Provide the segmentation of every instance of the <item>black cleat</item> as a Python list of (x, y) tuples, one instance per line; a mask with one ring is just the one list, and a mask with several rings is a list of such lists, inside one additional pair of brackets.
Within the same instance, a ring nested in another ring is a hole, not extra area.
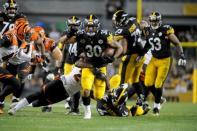
[(42, 107), (42, 112), (51, 112), (52, 111), (52, 107), (51, 107), (46, 106)]
[(80, 115), (79, 109), (74, 109), (76, 110), (71, 110), (67, 113), (65, 114), (67, 115), (71, 115), (75, 116)]
[(154, 108), (153, 110), (153, 114), (156, 116), (159, 116), (159, 109), (158, 108)]

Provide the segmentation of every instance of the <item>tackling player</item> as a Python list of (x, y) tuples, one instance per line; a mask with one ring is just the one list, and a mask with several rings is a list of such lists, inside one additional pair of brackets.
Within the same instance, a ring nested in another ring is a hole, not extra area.
[[(74, 67), (75, 62), (79, 59), (80, 51), (79, 47), (76, 45), (78, 45), (76, 41), (75, 43), (71, 44), (63, 45), (63, 61), (62, 65), (64, 65), (64, 74), (67, 75), (71, 72), (73, 67)], [(66, 100), (65, 107), (68, 106), (66, 107), (70, 106), (71, 109), (68, 114), (78, 115), (79, 113), (79, 106), (80, 92), (77, 92), (72, 98), (68, 98), (68, 100)], [(80, 29), (81, 25), (81, 21), (78, 17), (74, 16), (68, 18), (67, 24), (68, 22), (68, 29), (62, 34), (65, 35), (69, 34), (69, 32), (74, 31), (78, 31)], [(65, 43), (65, 41), (62, 42)]]

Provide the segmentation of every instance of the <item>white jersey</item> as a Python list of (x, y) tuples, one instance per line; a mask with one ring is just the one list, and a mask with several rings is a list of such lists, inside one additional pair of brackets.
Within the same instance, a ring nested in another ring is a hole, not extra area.
[(14, 65), (22, 64), (22, 63), (26, 62), (30, 62), (31, 60), (32, 55), (33, 51), (33, 47), (30, 43), (29, 49), (28, 47), (29, 52), (25, 53), (27, 49), (27, 48), (24, 49), (20, 48), (17, 54), (18, 55), (15, 55), (12, 59), (11, 58), (8, 62)]
[(1, 60), (5, 57), (9, 56), (10, 55), (11, 55), (10, 57), (12, 57), (11, 53), (12, 54), (15, 53), (16, 53), (18, 49), (18, 46), (12, 45), (14, 46), (6, 47), (8, 48), (2, 47), (0, 49), (0, 63), (4, 60)]
[(65, 89), (69, 95), (69, 96), (73, 96), (73, 95), (81, 90), (81, 88), (80, 81), (76, 81), (74, 77), (75, 75), (80, 74), (81, 74), (80, 71), (82, 69), (75, 67), (73, 68), (71, 73), (67, 75), (63, 75), (60, 77), (63, 83)]

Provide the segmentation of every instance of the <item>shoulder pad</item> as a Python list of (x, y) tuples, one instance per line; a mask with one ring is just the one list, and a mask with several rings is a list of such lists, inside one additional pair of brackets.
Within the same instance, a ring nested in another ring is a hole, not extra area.
[(174, 30), (172, 26), (168, 25), (164, 25), (162, 26), (164, 31), (165, 32), (167, 33), (165, 34), (174, 34)]

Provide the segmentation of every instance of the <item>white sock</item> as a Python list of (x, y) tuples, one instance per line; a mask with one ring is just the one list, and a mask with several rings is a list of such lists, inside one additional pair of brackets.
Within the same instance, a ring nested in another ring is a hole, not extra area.
[(154, 103), (154, 108), (156, 108), (160, 109), (161, 107), (160, 103)]
[(86, 111), (91, 111), (91, 109), (90, 105), (84, 105), (85, 112)]
[(12, 96), (12, 100), (14, 100), (14, 99), (18, 100), (20, 99), (14, 96)]
[(25, 107), (31, 103), (28, 103), (27, 99), (25, 98), (23, 98), (23, 99), (19, 101), (15, 107), (13, 108), (15, 111), (20, 110), (20, 109)]

